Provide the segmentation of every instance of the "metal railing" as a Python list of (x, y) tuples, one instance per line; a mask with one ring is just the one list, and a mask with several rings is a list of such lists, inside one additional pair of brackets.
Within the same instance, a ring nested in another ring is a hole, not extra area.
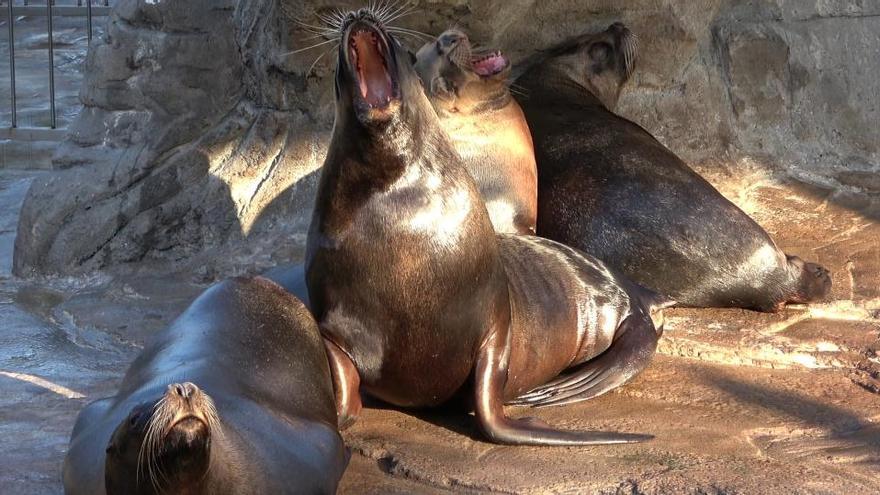
[[(7, 128), (0, 128), (0, 139), (16, 139), (29, 140), (60, 139), (63, 135), (63, 129), (57, 129), (55, 95), (54, 33), (53, 28), (53, 16), (83, 16), (87, 18), (88, 43), (91, 44), (93, 31), (93, 16), (107, 16), (110, 11), (109, 0), (85, 0), (85, 8), (82, 0), (77, 0), (77, 5), (62, 6), (56, 5), (54, 0), (47, 0), (45, 6), (29, 6), (27, 0), (22, 0), (22, 6), (14, 6), (14, 0), (6, 0), (6, 9), (0, 9), (0, 18), (7, 18), (9, 47), (11, 126)], [(47, 21), (49, 66), (48, 71), (50, 110), (50, 127), (19, 127), (17, 119), (15, 53), (15, 16), (45, 16)]]

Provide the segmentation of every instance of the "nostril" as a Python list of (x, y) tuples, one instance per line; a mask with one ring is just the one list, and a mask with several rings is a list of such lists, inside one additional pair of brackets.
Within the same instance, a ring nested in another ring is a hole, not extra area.
[(194, 383), (190, 382), (186, 382), (182, 384), (183, 393), (182, 391), (181, 395), (185, 398), (191, 398), (195, 396), (199, 390), (199, 389)]

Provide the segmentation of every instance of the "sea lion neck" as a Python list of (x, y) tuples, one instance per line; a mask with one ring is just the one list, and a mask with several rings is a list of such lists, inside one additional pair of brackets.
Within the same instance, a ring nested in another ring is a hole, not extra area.
[[(502, 110), (510, 104), (512, 97), (507, 85), (502, 85), (489, 94), (482, 94), (477, 97), (467, 98), (466, 88), (462, 96), (475, 103), (463, 107), (460, 103), (464, 98), (459, 99), (453, 103), (446, 105), (439, 101), (435, 106), (438, 115), (443, 118), (460, 116), (465, 117), (475, 117), (482, 116)], [(481, 92), (481, 90), (473, 90), (476, 92)]]
[(438, 138), (436, 117), (427, 100), (422, 94), (404, 103), (392, 118), (380, 125), (365, 126), (351, 113), (339, 112), (334, 127), (332, 142), (334, 151), (328, 158), (328, 164), (341, 161), (340, 165), (347, 168), (362, 186), (370, 184), (380, 189), (402, 175), (408, 168), (424, 166), (423, 157), (433, 149), (452, 146)]
[(527, 95), (521, 98), (523, 104), (527, 104), (531, 98), (545, 102), (564, 102), (569, 104), (574, 101), (584, 106), (601, 106), (609, 110), (613, 108), (615, 102), (605, 102), (594, 93), (593, 89), (573, 79), (562, 69), (553, 65), (553, 60), (549, 59), (539, 63), (535, 64), (518, 79), (517, 83), (525, 89)]

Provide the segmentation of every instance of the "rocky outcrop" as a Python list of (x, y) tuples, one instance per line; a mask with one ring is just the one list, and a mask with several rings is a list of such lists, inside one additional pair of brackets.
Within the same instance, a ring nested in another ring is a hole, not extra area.
[[(80, 272), (144, 260), (208, 263), (219, 272), (290, 254), (291, 246), (300, 246), (310, 217), (311, 203), (332, 120), (332, 54), (315, 61), (332, 44), (292, 53), (316, 42), (302, 25), (320, 23), (314, 13), (359, 6), (365, 2), (268, 0), (120, 0), (104, 35), (91, 45), (81, 97), (85, 107), (55, 157), (55, 166), (65, 170), (33, 185), (24, 206), (16, 244), (15, 269), (18, 274)], [(538, 0), (419, 0), (417, 14), (399, 19), (399, 24), (434, 35), (455, 22), (480, 42), (505, 49), (515, 60), (564, 37), (622, 20), (641, 36), (642, 47), (636, 75), (621, 100), (619, 112), (641, 124), (735, 199), (743, 167), (757, 168), (779, 180), (794, 181), (845, 206), (880, 219), (880, 126), (880, 80), (874, 75), (880, 68), (880, 4), (862, 0), (784, 0), (683, 2), (668, 0), (542, 2)]]
[(106, 35), (91, 46), (81, 96), (85, 107), (53, 161), (63, 171), (34, 183), (23, 208), (16, 245), (15, 266), (16, 273), (85, 271), (147, 259), (188, 260), (195, 255), (223, 248), (246, 259), (262, 246), (307, 227), (310, 196), (299, 189), (314, 190), (315, 170), (322, 160), (326, 134), (309, 114), (306, 79), (284, 68), (288, 22), (275, 1), (246, 2), (203, 0), (190, 2), (127, 0), (119, 2), (110, 20)]

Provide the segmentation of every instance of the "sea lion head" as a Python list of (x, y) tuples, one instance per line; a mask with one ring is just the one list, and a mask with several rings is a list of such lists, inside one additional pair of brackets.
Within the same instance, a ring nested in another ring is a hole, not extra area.
[(212, 399), (194, 384), (187, 382), (168, 385), (166, 392), (157, 400), (142, 403), (134, 407), (113, 433), (106, 450), (105, 473), (105, 486), (108, 494), (146, 494), (172, 492), (182, 492), (202, 482), (209, 468), (211, 438), (220, 434), (219, 419)]
[(339, 43), (336, 77), (337, 117), (343, 117), (353, 112), (360, 124), (367, 127), (385, 125), (402, 112), (408, 111), (408, 106), (418, 106), (418, 101), (425, 98), (420, 81), (412, 67), (413, 55), (403, 47), (391, 33), (393, 29), (385, 26), (380, 15), (368, 7), (344, 15), (339, 25)]
[(450, 29), (441, 34), (436, 40), (423, 46), (417, 53), (416, 69), (436, 109), (452, 113), (473, 113), (486, 106), (495, 103), (503, 105), (509, 100), (509, 80), (511, 65), (508, 59), (498, 50), (474, 52), (468, 36), (458, 29)]
[(616, 22), (600, 33), (585, 34), (571, 38), (537, 54), (537, 64), (533, 61), (530, 66), (542, 65), (545, 69), (551, 66), (563, 72), (565, 76), (587, 89), (595, 96), (611, 111), (616, 107), (622, 87), (632, 75), (638, 54), (639, 41), (637, 36), (622, 23)]

